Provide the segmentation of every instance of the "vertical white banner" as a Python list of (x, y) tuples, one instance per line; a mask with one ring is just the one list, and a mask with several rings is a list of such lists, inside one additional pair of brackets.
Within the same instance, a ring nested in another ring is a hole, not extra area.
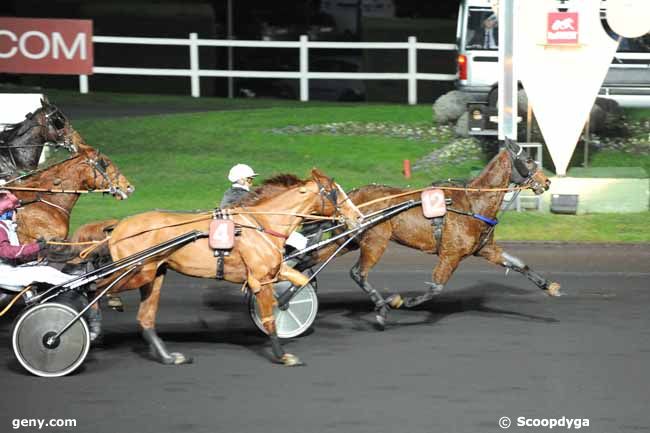
[(558, 2), (554, 0), (537, 0), (533, 1), (518, 1), (516, 13), (519, 26), (515, 55), (519, 77), (523, 84), (553, 161), (558, 175), (565, 175), (571, 157), (617, 48), (617, 43), (606, 33), (601, 24), (599, 12), (600, 0), (583, 0), (572, 3), (573, 7), (564, 15), (558, 13)]

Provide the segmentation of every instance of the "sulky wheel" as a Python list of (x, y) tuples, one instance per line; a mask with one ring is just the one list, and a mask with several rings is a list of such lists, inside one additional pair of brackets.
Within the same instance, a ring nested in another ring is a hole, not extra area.
[[(307, 331), (314, 322), (318, 309), (318, 300), (314, 281), (306, 286), (289, 301), (288, 308), (283, 310), (275, 306), (273, 312), (275, 319), (278, 338), (293, 338), (301, 335)], [(258, 310), (255, 296), (249, 297), (249, 312), (254, 323), (262, 332), (266, 333)], [(277, 297), (293, 286), (288, 281), (284, 281), (274, 284), (274, 287)]]
[(90, 336), (88, 327), (84, 319), (80, 318), (55, 341), (48, 342), (49, 338), (57, 333), (75, 317), (77, 313), (74, 309), (66, 305), (57, 303), (44, 303), (29, 309), (19, 316), (13, 328), (12, 337), (12, 342), (15, 355), (22, 366), (32, 374), (43, 377), (58, 377), (66, 375), (72, 372), (80, 366), (86, 358), (90, 345)]

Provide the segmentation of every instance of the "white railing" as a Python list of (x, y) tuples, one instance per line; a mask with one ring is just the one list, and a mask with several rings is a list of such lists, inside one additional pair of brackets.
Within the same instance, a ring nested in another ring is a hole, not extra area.
[[(458, 47), (454, 44), (430, 43), (417, 42), (416, 38), (412, 36), (408, 38), (408, 42), (329, 42), (309, 41), (306, 35), (301, 35), (299, 41), (258, 41), (198, 39), (197, 33), (190, 33), (189, 39), (164, 38), (93, 36), (93, 43), (131, 44), (148, 45), (180, 45), (189, 47), (189, 69), (111, 67), (101, 66), (93, 67), (93, 74), (137, 75), (154, 76), (179, 76), (190, 77), (192, 97), (200, 97), (200, 77), (266, 78), (298, 79), (300, 83), (300, 101), (309, 101), (309, 79), (405, 80), (408, 82), (408, 104), (417, 104), (417, 80), (446, 81), (456, 80), (456, 74), (417, 73), (417, 50), (455, 51)], [(403, 73), (341, 73), (309, 72), (308, 61), (310, 48), (347, 49), (407, 49), (407, 72)], [(199, 47), (246, 47), (269, 48), (299, 48), (300, 59), (298, 71), (216, 70), (199, 68)], [(87, 75), (79, 75), (80, 93), (87, 93), (89, 88)]]

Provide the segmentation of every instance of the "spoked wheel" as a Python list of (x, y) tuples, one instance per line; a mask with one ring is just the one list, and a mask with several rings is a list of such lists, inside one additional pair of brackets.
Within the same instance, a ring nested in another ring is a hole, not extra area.
[(16, 357), (22, 366), (32, 374), (43, 377), (58, 377), (66, 375), (74, 371), (82, 364), (86, 357), (90, 346), (90, 333), (85, 320), (81, 318), (73, 323), (58, 339), (51, 341), (51, 337), (55, 335), (76, 316), (77, 312), (72, 308), (66, 305), (58, 303), (44, 303), (27, 310), (19, 316), (13, 328), (12, 341), (13, 349)]
[[(315, 288), (315, 279), (290, 300), (287, 308), (283, 310), (276, 305), (273, 312), (275, 319), (278, 338), (293, 338), (304, 334), (311, 326), (315, 320), (318, 309), (318, 300)], [(255, 296), (249, 296), (249, 312), (254, 323), (262, 332), (267, 333), (264, 329)], [(277, 297), (293, 286), (288, 281), (284, 281), (274, 284), (274, 287)]]

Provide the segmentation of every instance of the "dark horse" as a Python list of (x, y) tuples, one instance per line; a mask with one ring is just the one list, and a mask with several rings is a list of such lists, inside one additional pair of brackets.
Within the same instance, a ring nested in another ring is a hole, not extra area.
[[(494, 221), (504, 199), (505, 191), (470, 191), (444, 190), (445, 197), (453, 202), (449, 207), (460, 212), (447, 212), (443, 219), (435, 221), (425, 218), (421, 207), (412, 208), (397, 215), (389, 220), (367, 230), (350, 249), (360, 249), (360, 258), (350, 271), (351, 278), (368, 294), (375, 305), (379, 324), (383, 326), (389, 307), (413, 307), (431, 299), (441, 291), (461, 261), (472, 255), (482, 257), (495, 264), (520, 272), (551, 296), (559, 296), (559, 284), (547, 280), (532, 270), (521, 260), (507, 253), (495, 243), (493, 226), (471, 215), (477, 214)], [(439, 256), (439, 261), (433, 270), (432, 281), (424, 294), (420, 296), (402, 299), (398, 294), (385, 300), (368, 282), (368, 274), (381, 258), (391, 240), (406, 246)], [(505, 189), (512, 183), (529, 188), (537, 194), (541, 194), (550, 187), (550, 182), (531, 160), (521, 158), (521, 148), (514, 142), (507, 142), (506, 147), (495, 156), (478, 177), (468, 183), (467, 188), (478, 189), (496, 188)], [(397, 188), (378, 185), (369, 185), (351, 191), (348, 196), (357, 205), (384, 197), (388, 199), (361, 208), (367, 214), (409, 200), (419, 200), (420, 192), (409, 193), (409, 189)], [(324, 260), (337, 246), (333, 245), (318, 252), (318, 260)], [(440, 225), (439, 236), (436, 236), (436, 222)]]
[(0, 179), (7, 178), (24, 170), (32, 170), (37, 168), (43, 147), (46, 143), (69, 148), (68, 138), (72, 131), (69, 121), (57, 107), (50, 103), (45, 99), (41, 99), (41, 108), (27, 114), (25, 120), (16, 124), (6, 125), (0, 133)]

